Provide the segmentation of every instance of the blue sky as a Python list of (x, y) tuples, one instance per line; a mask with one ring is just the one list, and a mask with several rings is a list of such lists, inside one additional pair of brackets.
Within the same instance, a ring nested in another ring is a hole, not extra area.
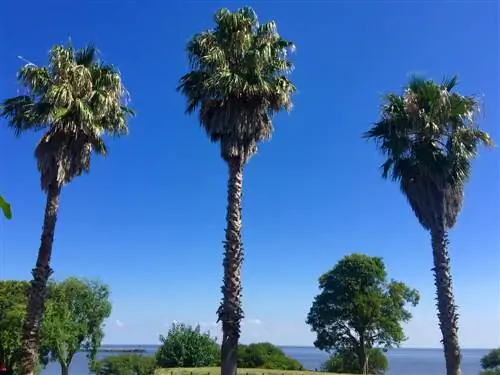
[[(106, 327), (105, 343), (154, 343), (173, 320), (202, 324), (214, 331), (215, 312), (220, 298), (222, 244), (225, 216), (227, 171), (216, 145), (210, 144), (195, 117), (184, 116), (184, 99), (174, 91), (179, 77), (188, 70), (184, 47), (191, 34), (212, 27), (212, 15), (221, 5), (233, 9), (246, 4), (255, 7), (261, 21), (276, 20), (281, 34), (296, 44), (294, 80), (298, 88), (293, 113), (275, 118), (276, 132), (271, 142), (262, 145), (245, 170), (244, 190), (244, 308), (246, 312), (242, 342), (269, 340), (277, 344), (311, 345), (314, 339), (304, 321), (313, 298), (317, 293), (317, 278), (347, 253), (360, 252), (384, 257), (390, 275), (420, 290), (422, 298), (406, 331), (409, 338), (406, 347), (439, 347), (440, 337), (436, 320), (429, 236), (419, 225), (397, 186), (380, 178), (381, 157), (372, 145), (359, 137), (378, 116), (381, 94), (399, 90), (412, 72), (439, 80), (444, 75), (460, 75), (460, 92), (484, 94), (482, 125), (500, 143), (498, 79), (499, 14), (496, 2), (421, 2), (265, 1), (255, 2), (81, 1), (68, 4), (53, 0), (46, 2), (25, 2), (31, 10), (18, 17), (19, 4), (5, 3), (3, 26), (2, 54), (0, 98), (16, 95), (15, 71), (23, 64), (17, 55), (39, 64), (45, 64), (48, 48), (71, 37), (76, 47), (94, 41), (102, 52), (103, 59), (117, 65), (132, 96), (132, 105), (139, 115), (130, 123), (130, 136), (112, 141), (107, 159), (94, 159), (91, 174), (79, 178), (63, 190), (53, 255), (53, 266), (57, 280), (71, 275), (102, 278), (112, 289), (113, 313)], [(464, 347), (491, 347), (500, 345), (499, 164), (498, 150), (482, 150), (467, 188), (464, 209), (450, 238), (456, 300), (460, 307), (460, 337)], [(0, 127), (1, 172), (0, 189), (13, 205), (14, 220), (1, 223), (1, 278), (29, 278), (39, 244), (45, 198), (40, 189), (33, 150), (39, 135), (31, 134), (17, 140), (3, 122)]]

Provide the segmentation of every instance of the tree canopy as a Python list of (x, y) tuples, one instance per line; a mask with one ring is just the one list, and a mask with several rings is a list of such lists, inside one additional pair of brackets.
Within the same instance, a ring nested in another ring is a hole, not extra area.
[[(50, 361), (59, 361), (63, 375), (68, 373), (68, 368), (75, 353), (82, 349), (88, 351), (88, 356), (92, 365), (103, 338), (103, 322), (110, 315), (111, 309), (108, 287), (96, 281), (82, 280), (74, 278), (70, 278), (60, 282), (50, 282), (48, 290), (48, 297), (45, 315), (42, 322), (39, 351), (40, 366), (44, 366)], [(0, 281), (0, 363), (4, 364), (8, 369), (16, 369), (19, 363), (20, 357), (21, 339), (23, 324), (26, 312), (26, 305), (28, 300), (29, 282), (25, 281), (10, 281)]]
[(18, 78), (24, 90), (22, 95), (7, 99), (1, 104), (1, 116), (7, 119), (17, 136), (26, 131), (46, 130), (36, 147), (35, 154), (41, 176), (42, 189), (47, 192), (49, 184), (56, 182), (61, 185), (84, 172), (89, 172), (91, 152), (106, 155), (107, 148), (102, 136), (105, 134), (120, 135), (128, 133), (127, 117), (133, 113), (127, 106), (127, 94), (118, 71), (114, 66), (103, 63), (98, 57), (97, 49), (92, 45), (75, 50), (71, 43), (65, 45), (55, 45), (50, 49), (47, 66), (39, 66), (30, 62), (20, 69)]
[(463, 202), (463, 187), (471, 172), (471, 161), (477, 154), (478, 147), (482, 144), (490, 146), (494, 143), (489, 136), (477, 126), (477, 115), (479, 111), (479, 101), (473, 96), (465, 96), (453, 91), (458, 82), (457, 77), (446, 79), (440, 84), (414, 76), (410, 81), (402, 95), (392, 94), (387, 95), (383, 104), (381, 118), (364, 136), (375, 141), (386, 159), (382, 166), (382, 176), (398, 181), (401, 189), (422, 226), (428, 230), (443, 225), (445, 229), (453, 227)]
[(329, 271), (319, 278), (320, 294), (315, 297), (306, 322), (317, 335), (314, 345), (321, 350), (345, 350), (354, 352), (358, 357), (362, 369), (367, 365), (367, 356), (368, 350), (376, 346), (387, 348), (397, 346), (406, 339), (401, 323), (408, 322), (412, 316), (407, 308), (407, 304), (415, 306), (419, 303), (419, 295), (417, 291), (410, 288), (401, 282), (388, 280), (384, 263), (381, 258), (356, 253), (344, 257)]
[(214, 16), (215, 28), (197, 34), (188, 42), (187, 51), (192, 70), (181, 78), (178, 89), (187, 99), (187, 112), (191, 113), (199, 109), (200, 122), (213, 142), (220, 142), (222, 157), (226, 160), (236, 156), (245, 162), (255, 152), (259, 141), (269, 138), (273, 132), (272, 115), (284, 109), (288, 111), (292, 108), (291, 96), (297, 90), (287, 76), (294, 67), (288, 56), (294, 45), (280, 36), (275, 21), (259, 24), (257, 16), (251, 7), (244, 7), (232, 13), (226, 8), (219, 9)]
[[(25, 281), (19, 281), (7, 280), (5, 281), (0, 281), (0, 362), (9, 370), (13, 370), (17, 369), (20, 353), (20, 343), (23, 324), (26, 312), (26, 306), (28, 298), (29, 282)], [(49, 362), (47, 342), (42, 338), (39, 353), (40, 351), (39, 359), (42, 365)]]
[(82, 349), (87, 350), (91, 366), (94, 362), (103, 337), (104, 320), (110, 316), (112, 307), (109, 301), (109, 288), (100, 282), (92, 280), (82, 280), (75, 278), (69, 278), (61, 282), (52, 282), (49, 286), (49, 294), (42, 331), (42, 335), (49, 345), (51, 357), (60, 363), (63, 375), (67, 373), (70, 364), (76, 352)]

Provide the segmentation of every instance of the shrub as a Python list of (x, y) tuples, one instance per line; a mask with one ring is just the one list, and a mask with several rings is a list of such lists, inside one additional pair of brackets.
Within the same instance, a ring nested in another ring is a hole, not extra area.
[(124, 355), (115, 355), (107, 357), (102, 360), (98, 361), (95, 369), (96, 375), (153, 375), (156, 368), (156, 362), (154, 358), (150, 357), (132, 354), (126, 354)]
[(500, 370), (500, 348), (496, 349), (493, 349), (486, 355), (481, 358), (481, 366), (483, 370)]
[(288, 356), (280, 349), (269, 343), (255, 343), (248, 345), (240, 345), (238, 349), (238, 367), (243, 368), (260, 368), (286, 370), (297, 370), (295, 371), (303, 370), (302, 364), (296, 360)]
[[(359, 374), (364, 373), (360, 367), (358, 357), (354, 352), (346, 351), (339, 351), (330, 357), (322, 366), (322, 371), (338, 373), (344, 373)], [(384, 375), (388, 368), (388, 361), (381, 349), (373, 348), (369, 351), (368, 364), (368, 373), (375, 375)]]
[(201, 332), (200, 326), (193, 327), (183, 324), (173, 324), (166, 337), (160, 336), (161, 345), (156, 354), (156, 360), (159, 367), (204, 367), (217, 365), (220, 357), (220, 348), (215, 339), (211, 337), (209, 332)]

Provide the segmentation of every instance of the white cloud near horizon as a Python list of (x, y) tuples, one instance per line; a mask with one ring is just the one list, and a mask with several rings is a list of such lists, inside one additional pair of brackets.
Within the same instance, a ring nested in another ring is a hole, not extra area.
[(124, 325), (122, 321), (121, 323), (121, 321), (117, 319), (116, 321), (116, 325), (118, 328), (122, 328)]

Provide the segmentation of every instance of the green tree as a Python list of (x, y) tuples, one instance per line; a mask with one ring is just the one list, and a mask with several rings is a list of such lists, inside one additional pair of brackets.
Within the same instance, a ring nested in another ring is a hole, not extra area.
[(61, 365), (61, 375), (68, 375), (68, 370), (74, 355), (81, 349), (87, 350), (91, 366), (95, 362), (97, 353), (104, 335), (103, 331), (104, 320), (110, 316), (112, 307), (109, 301), (109, 288), (98, 281), (69, 278), (61, 282), (49, 284), (47, 305), (42, 332), (42, 336), (49, 346), (51, 357)]
[(484, 371), (480, 375), (500, 375), (500, 348), (492, 350), (486, 355), (481, 358), (481, 366)]
[(159, 367), (203, 367), (218, 365), (218, 359), (220, 355), (220, 348), (215, 339), (210, 336), (210, 332), (202, 332), (199, 325), (195, 327), (179, 323), (173, 323), (166, 337), (162, 335), (160, 337), (161, 344), (156, 353), (156, 360)]
[(2, 211), (5, 218), (10, 219), (12, 218), (11, 206), (10, 205), (0, 194), (0, 208)]
[(40, 323), (43, 316), (47, 285), (47, 281), (52, 272), (50, 262), (60, 194), (62, 186), (83, 173), (89, 171), (92, 151), (101, 155), (106, 155), (107, 149), (103, 138), (104, 134), (121, 135), (128, 133), (127, 117), (133, 113), (126, 105), (126, 92), (119, 73), (115, 68), (100, 61), (95, 47), (89, 46), (76, 50), (69, 43), (67, 46), (57, 45), (50, 49), (47, 67), (29, 63), (20, 69), (18, 78), (25, 91), (23, 95), (7, 99), (3, 102), (0, 115), (7, 119), (17, 136), (27, 131), (45, 131), (35, 149), (35, 155), (41, 178), (41, 187), (47, 196), (41, 240), (32, 280), (22, 342), (22, 362), (19, 375), (32, 375), (36, 364), (37, 349)]
[[(20, 347), (23, 322), (25, 317), (30, 283), (26, 281), (16, 281), (9, 280), (5, 281), (0, 281), (0, 363), (5, 365), (8, 374), (18, 370), (18, 366), (20, 358)], [(45, 343), (42, 337), (42, 345), (39, 346), (40, 354), (39, 358), (41, 367), (47, 364), (49, 360), (48, 353)]]
[(187, 45), (187, 52), (192, 70), (181, 78), (178, 89), (187, 99), (187, 114), (199, 110), (199, 120), (211, 141), (219, 143), (222, 157), (228, 166), (228, 182), (227, 225), (224, 246), (222, 301), (217, 313), (222, 325), (221, 375), (235, 375), (237, 366), (237, 350), (243, 313), (241, 305), (241, 270), (243, 259), (241, 207), (244, 165), (257, 150), (258, 143), (270, 137), (273, 131), (272, 116), (284, 109), (288, 111), (292, 108), (291, 96), (295, 91), (295, 87), (287, 77), (293, 66), (287, 55), (293, 44), (279, 36), (275, 22), (259, 24), (256, 13), (248, 6), (233, 12), (222, 8), (214, 16), (215, 28), (196, 34)]
[[(349, 351), (341, 351), (336, 352), (323, 364), (321, 370), (326, 372), (335, 373), (343, 373), (352, 374), (361, 373), (364, 371), (360, 366), (358, 357), (355, 352)], [(384, 375), (388, 368), (388, 361), (382, 350), (379, 348), (372, 348), (368, 351), (369, 359), (367, 370), (367, 374), (380, 375)]]
[(409, 321), (412, 316), (406, 306), (410, 304), (416, 306), (419, 301), (419, 295), (417, 291), (408, 287), (404, 283), (395, 281), (388, 281), (384, 261), (380, 258), (355, 253), (344, 257), (329, 271), (319, 278), (320, 294), (315, 297), (306, 322), (317, 335), (314, 345), (319, 349), (328, 351), (335, 350), (351, 351), (356, 353), (359, 363), (359, 368), (366, 373), (369, 366), (369, 351), (376, 346), (387, 348), (397, 346), (406, 339), (401, 324)]
[(116, 355), (110, 356), (98, 361), (96, 375), (154, 375), (156, 367), (155, 358), (138, 355), (127, 354), (123, 355)]
[(458, 82), (455, 77), (440, 84), (419, 78), (412, 78), (402, 95), (388, 94), (383, 102), (381, 119), (365, 134), (366, 138), (374, 140), (386, 159), (382, 166), (382, 176), (398, 182), (402, 192), (406, 197), (418, 220), (424, 229), (430, 232), (434, 265), (433, 270), (437, 294), (437, 305), (439, 324), (442, 333), (447, 375), (456, 375), (460, 373), (460, 362), (461, 358), (458, 335), (458, 317), (453, 293), (449, 251), (448, 230), (453, 227), (462, 206), (464, 186), (471, 173), (471, 161), (477, 154), (478, 147), (482, 144), (489, 146), (493, 144), (488, 134), (479, 129), (476, 122), (476, 115), (478, 108), (478, 100), (474, 97), (461, 95), (453, 90)]
[(283, 370), (298, 371), (303, 370), (302, 364), (296, 360), (288, 356), (279, 348), (269, 343), (254, 343), (247, 345), (239, 345), (238, 352), (238, 366), (241, 368), (253, 368), (270, 369)]

